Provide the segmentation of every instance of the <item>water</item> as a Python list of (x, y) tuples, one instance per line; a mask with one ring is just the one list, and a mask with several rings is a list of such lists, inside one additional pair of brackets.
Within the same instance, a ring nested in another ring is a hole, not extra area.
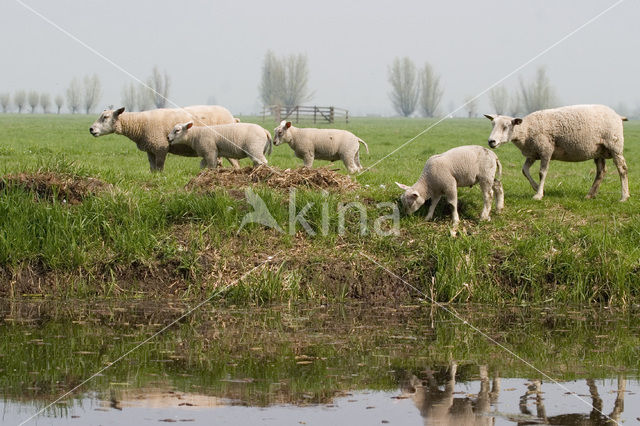
[[(639, 390), (640, 320), (635, 310), (583, 309), (562, 310), (519, 307), (450, 306), (447, 310), (422, 306), (376, 307), (357, 305), (324, 307), (226, 308), (207, 305), (155, 337), (156, 333), (190, 308), (182, 303), (102, 302), (89, 304), (75, 301), (13, 302), (0, 300), (0, 389), (3, 393), (2, 424), (52, 424), (231, 424), (315, 425), (532, 424), (636, 424), (640, 418), (640, 406), (634, 404)], [(76, 387), (70, 395), (59, 398)]]

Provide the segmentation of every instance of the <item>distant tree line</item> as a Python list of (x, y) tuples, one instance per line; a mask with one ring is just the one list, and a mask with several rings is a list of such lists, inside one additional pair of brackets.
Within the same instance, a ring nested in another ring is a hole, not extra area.
[[(406, 117), (413, 115), (418, 110), (424, 117), (433, 117), (439, 115), (439, 106), (444, 93), (440, 78), (428, 62), (419, 70), (409, 57), (394, 59), (388, 70), (388, 79), (391, 89), (389, 96), (395, 111), (399, 114)], [(489, 93), (489, 103), (494, 112), (499, 114), (522, 115), (535, 111), (556, 106), (558, 102), (556, 94), (544, 67), (540, 67), (537, 71), (534, 80), (527, 83), (521, 77), (518, 86), (512, 94), (503, 86), (494, 87)], [(469, 117), (476, 117), (478, 113), (478, 99), (470, 95), (465, 97), (464, 108)]]
[(171, 84), (170, 78), (166, 71), (161, 72), (157, 66), (154, 66), (151, 76), (148, 77), (145, 84), (131, 82), (122, 86), (121, 97), (121, 106), (124, 106), (127, 111), (143, 111), (155, 108), (164, 108), (169, 106), (169, 92)]

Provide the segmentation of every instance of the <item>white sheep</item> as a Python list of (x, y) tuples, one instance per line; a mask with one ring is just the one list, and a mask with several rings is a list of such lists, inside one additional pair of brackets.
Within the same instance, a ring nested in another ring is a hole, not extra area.
[[(164, 166), (167, 153), (170, 152), (177, 155), (194, 157), (198, 155), (190, 148), (182, 144), (170, 147), (167, 140), (167, 135), (176, 124), (192, 120), (199, 126), (232, 123), (236, 122), (233, 116), (226, 108), (219, 106), (191, 106), (177, 109), (158, 109), (141, 112), (126, 112), (124, 107), (114, 110), (105, 110), (89, 129), (91, 134), (96, 137), (114, 133), (126, 136), (134, 142), (140, 150), (147, 152), (148, 159), (151, 171), (162, 171)], [(239, 168), (237, 161), (229, 159), (230, 163), (236, 168)]]
[(273, 144), (277, 146), (284, 142), (289, 144), (297, 157), (303, 159), (305, 167), (312, 167), (314, 159), (333, 161), (342, 160), (350, 174), (363, 170), (358, 157), (361, 142), (369, 153), (368, 147), (366, 143), (349, 131), (336, 129), (297, 128), (291, 125), (291, 122), (283, 121), (274, 130)]
[(452, 221), (455, 226), (459, 221), (457, 209), (457, 188), (479, 184), (483, 193), (484, 204), (480, 220), (490, 220), (490, 213), (493, 195), (495, 195), (497, 212), (502, 210), (504, 206), (504, 194), (502, 185), (500, 181), (502, 167), (496, 154), (488, 149), (477, 145), (455, 147), (441, 154), (432, 156), (427, 160), (421, 175), (416, 183), (410, 187), (406, 185), (396, 182), (397, 186), (406, 191), (400, 198), (406, 213), (411, 214), (417, 210), (430, 198), (431, 202), (426, 220), (431, 220), (436, 206), (443, 194), (452, 208)]
[(185, 145), (194, 150), (203, 160), (206, 166), (210, 168), (216, 168), (218, 164), (218, 157), (223, 156), (230, 159), (239, 159), (249, 157), (255, 165), (268, 163), (265, 154), (270, 154), (272, 142), (270, 133), (259, 125), (248, 123), (240, 123), (201, 127), (193, 127), (193, 120), (182, 124), (177, 124), (167, 136), (170, 146)]
[[(608, 107), (603, 105), (576, 105), (537, 111), (522, 118), (516, 118), (498, 115), (485, 115), (494, 125), (488, 140), (490, 148), (496, 148), (502, 144), (511, 141), (517, 146), (526, 158), (522, 171), (536, 192), (533, 198), (539, 200), (543, 198), (545, 181), (550, 160), (577, 162), (593, 159), (597, 168), (595, 179), (586, 197), (594, 198), (606, 172), (605, 159), (612, 158), (620, 176), (622, 193), (620, 201), (626, 201), (629, 197), (627, 166), (623, 154), (624, 139), (622, 122), (627, 120)], [(530, 167), (538, 158), (540, 161), (539, 184), (534, 181), (529, 172)]]

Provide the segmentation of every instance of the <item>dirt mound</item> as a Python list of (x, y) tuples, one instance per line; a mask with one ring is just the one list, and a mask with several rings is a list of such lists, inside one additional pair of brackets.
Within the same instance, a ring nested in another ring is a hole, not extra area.
[(236, 170), (228, 168), (202, 171), (186, 185), (185, 189), (206, 192), (218, 187), (231, 188), (239, 188), (259, 184), (278, 189), (287, 189), (293, 187), (307, 187), (313, 189), (324, 189), (338, 191), (358, 189), (360, 185), (349, 176), (338, 173), (325, 167), (321, 168), (313, 168), (281, 169), (265, 165), (261, 165), (254, 168), (248, 167)]
[(39, 171), (32, 173), (9, 174), (0, 179), (0, 190), (6, 187), (18, 186), (25, 188), (35, 193), (38, 199), (44, 199), (50, 201), (57, 200), (64, 203), (75, 204), (81, 203), (87, 196), (101, 192), (112, 188), (112, 185), (95, 178), (87, 177), (82, 177), (70, 174), (51, 172)]

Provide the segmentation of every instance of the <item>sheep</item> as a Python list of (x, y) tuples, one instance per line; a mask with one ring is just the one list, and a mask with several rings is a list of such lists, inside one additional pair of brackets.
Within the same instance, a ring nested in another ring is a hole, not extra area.
[(327, 160), (331, 161), (342, 160), (350, 174), (363, 170), (359, 158), (359, 143), (363, 144), (369, 154), (368, 145), (362, 140), (349, 131), (334, 129), (296, 128), (289, 122), (284, 120), (274, 130), (273, 144), (277, 146), (284, 142), (289, 144), (297, 157), (303, 159), (305, 167), (312, 167), (314, 159)]
[(179, 145), (186, 145), (197, 153), (203, 160), (207, 167), (214, 169), (218, 166), (218, 156), (223, 156), (230, 159), (238, 159), (248, 157), (253, 161), (254, 165), (267, 164), (265, 154), (269, 155), (271, 151), (272, 140), (269, 132), (258, 125), (249, 123), (226, 124), (214, 126), (194, 127), (193, 121), (175, 125), (171, 132), (166, 136), (171, 147)]
[(405, 191), (401, 198), (405, 212), (410, 215), (420, 208), (428, 198), (432, 200), (425, 220), (432, 220), (436, 205), (444, 194), (452, 208), (452, 222), (454, 226), (458, 224), (459, 220), (457, 209), (457, 187), (472, 186), (478, 183), (483, 193), (484, 205), (480, 219), (489, 221), (492, 199), (495, 195), (497, 212), (500, 212), (504, 207), (504, 194), (502, 185), (500, 181), (502, 166), (496, 154), (488, 149), (477, 145), (470, 145), (457, 147), (440, 154), (431, 156), (426, 162), (421, 175), (416, 183), (412, 187), (396, 182), (396, 185)]
[[(191, 106), (177, 109), (158, 109), (141, 112), (126, 112), (124, 107), (114, 110), (105, 110), (89, 129), (90, 133), (95, 137), (114, 133), (126, 136), (134, 142), (141, 151), (147, 152), (151, 172), (163, 170), (167, 153), (192, 157), (198, 155), (186, 145), (182, 144), (170, 147), (167, 141), (167, 135), (176, 124), (187, 121), (192, 120), (198, 125), (213, 125), (231, 123), (235, 123), (235, 119), (226, 108), (219, 106)], [(239, 168), (237, 161), (229, 159), (234, 168)]]
[[(526, 158), (522, 171), (536, 193), (533, 198), (540, 201), (543, 197), (545, 181), (550, 160), (577, 162), (593, 159), (597, 168), (594, 183), (585, 198), (594, 198), (606, 172), (605, 159), (612, 158), (620, 176), (622, 193), (620, 201), (624, 203), (629, 197), (627, 167), (623, 152), (624, 139), (622, 122), (627, 120), (608, 107), (603, 105), (575, 105), (537, 111), (522, 118), (485, 114), (492, 122), (493, 127), (487, 143), (493, 149), (512, 140)], [(529, 168), (536, 160), (540, 160), (539, 184), (534, 181), (529, 172)]]

